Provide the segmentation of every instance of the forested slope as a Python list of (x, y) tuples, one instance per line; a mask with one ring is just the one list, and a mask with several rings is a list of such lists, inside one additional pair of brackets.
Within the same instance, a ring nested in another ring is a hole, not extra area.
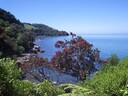
[(9, 56), (9, 57), (14, 55), (18, 55), (22, 54), (22, 53), (27, 51), (27, 52), (32, 48), (34, 44), (33, 43), (35, 36), (41, 35), (46, 36), (57, 36), (68, 35), (68, 33), (64, 31), (59, 31), (48, 26), (41, 24), (32, 24), (19, 22), (21, 21), (19, 20), (12, 14), (11, 13), (4, 10), (0, 8), (0, 58)]

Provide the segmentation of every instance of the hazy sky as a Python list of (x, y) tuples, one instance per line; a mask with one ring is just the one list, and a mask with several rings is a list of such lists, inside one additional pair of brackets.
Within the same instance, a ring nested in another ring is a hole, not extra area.
[(70, 32), (71, 31), (75, 33), (93, 34), (97, 34), (101, 33), (105, 34), (110, 33), (128, 33), (128, 0), (1, 0), (0, 3), (0, 8), (2, 8), (10, 12), (15, 15), (16, 18), (23, 22), (36, 23), (42, 23), (50, 26), (56, 29), (63, 30)]

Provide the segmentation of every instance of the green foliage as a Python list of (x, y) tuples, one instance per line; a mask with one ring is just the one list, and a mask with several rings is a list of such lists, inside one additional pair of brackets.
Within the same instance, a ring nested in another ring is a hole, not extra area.
[(128, 96), (128, 83), (124, 88), (119, 91), (124, 95), (121, 96)]
[(119, 58), (116, 54), (112, 54), (110, 58), (109, 59), (108, 64), (115, 65), (117, 65), (119, 61)]
[(108, 70), (108, 68), (113, 66), (113, 67), (118, 65), (119, 61), (119, 57), (115, 54), (112, 54), (110, 58), (108, 59), (107, 64), (102, 64), (101, 69), (102, 70)]
[(69, 84), (63, 84), (59, 86), (61, 88), (66, 91), (66, 90), (69, 91), (67, 90), (71, 91), (71, 92), (59, 95), (60, 96), (88, 96), (90, 93), (90, 95), (93, 94), (93, 91), (90, 90), (86, 88), (81, 87), (77, 85)]
[(0, 59), (0, 84), (7, 82), (11, 82), (13, 80), (18, 78), (19, 77), (21, 76), (19, 74), (20, 72), (19, 68), (18, 70), (15, 64), (15, 61), (8, 58), (6, 59)]
[(0, 18), (4, 20), (5, 21), (9, 21), (7, 22), (12, 23), (21, 24), (22, 25), (20, 21), (16, 19), (14, 15), (11, 14), (11, 13), (4, 10), (0, 8)]
[(1, 46), (0, 48), (0, 52), (2, 52), (2, 54), (0, 54), (0, 58), (6, 57), (10, 56), (9, 57), (13, 55), (20, 55), (22, 53), (27, 51), (27, 52), (31, 50), (33, 46), (34, 36), (40, 35), (51, 36), (62, 36), (67, 35), (69, 34), (64, 31), (59, 31), (52, 28), (48, 26), (41, 24), (36, 24), (22, 23), (17, 19), (16, 19), (14, 15), (11, 14), (11, 13), (4, 10), (0, 8), (0, 42)]
[(17, 38), (18, 33), (23, 33), (25, 30), (23, 26), (13, 23), (11, 24), (9, 24), (6, 28), (5, 26), (5, 31), (6, 35), (11, 36), (9, 37)]
[(8, 21), (4, 21), (4, 20), (0, 18), (0, 23), (1, 27), (6, 27), (10, 24), (9, 23)]
[(30, 49), (34, 46), (29, 46), (32, 45), (34, 39), (32, 35), (29, 33), (24, 31), (26, 30), (21, 22), (15, 18), (15, 16), (8, 12), (2, 9), (0, 9), (0, 30), (2, 30), (2, 32), (0, 32), (0, 45), (1, 43), (0, 51), (2, 54), (1, 53), (0, 58), (7, 57), (9, 56), (10, 57), (14, 55), (19, 55), (25, 51), (31, 50)]
[[(35, 85), (33, 83), (26, 81), (22, 80), (24, 81), (18, 80), (14, 80), (16, 81), (13, 81), (14, 92), (15, 94), (13, 95), (17, 96), (35, 96), (36, 95), (35, 89)], [(34, 95), (34, 94), (35, 94), (35, 95)]]
[[(43, 24), (28, 24), (30, 25), (32, 29), (29, 31), (33, 31), (35, 35), (44, 36), (68, 36), (69, 34), (65, 31), (60, 31), (56, 29), (55, 29)], [(32, 27), (33, 25), (33, 29)], [(29, 28), (30, 28), (30, 27), (29, 26)]]
[(26, 30), (31, 30), (38, 29), (38, 28), (33, 26), (30, 24), (24, 23), (24, 26)]
[[(121, 96), (126, 93), (127, 92), (126, 87), (126, 86), (128, 83), (128, 58), (127, 58), (123, 60), (117, 64), (116, 65), (118, 66), (111, 66), (114, 64), (111, 64), (108, 66), (100, 70), (99, 72), (95, 73), (94, 77), (90, 80), (82, 82), (80, 85), (86, 88), (92, 89), (94, 92), (95, 90), (95, 92), (94, 96)], [(125, 93), (121, 92), (121, 90), (125, 90), (125, 92), (123, 92)]]
[(14, 38), (10, 38), (9, 36), (5, 35), (4, 35), (3, 39), (2, 37), (0, 41), (1, 47), (0, 48), (1, 54), (0, 58), (10, 56), (10, 57), (14, 55), (14, 54), (18, 54), (17, 55), (22, 53), (24, 50), (24, 48), (23, 47), (18, 45), (15, 40)]
[(15, 61), (8, 58), (9, 59), (0, 59), (0, 95), (8, 96), (12, 91), (12, 95), (13, 94), (13, 90), (12, 81), (16, 80), (16, 79), (20, 78), (20, 70), (18, 69), (17, 68), (15, 64)]
[(55, 86), (51, 83), (47, 81), (43, 81), (42, 83), (36, 84), (28, 81), (22, 80), (20, 80), (20, 75), (21, 71), (16, 67), (15, 62), (14, 60), (8, 59), (0, 59), (0, 96), (56, 96), (65, 92), (59, 88), (60, 87)]
[(37, 89), (37, 93), (41, 95), (39, 96), (56, 96), (60, 94), (63, 94), (64, 92), (64, 91), (57, 87), (53, 85), (53, 84), (46, 80), (47, 81), (45, 81), (40, 84), (38, 84)]
[(20, 38), (21, 43), (21, 47), (22, 46), (27, 50), (32, 49), (34, 45), (33, 46), (34, 37), (35, 36), (33, 36), (27, 32), (24, 32)]
[(43, 81), (43, 82), (38, 84), (29, 82), (30, 81), (26, 81), (22, 80), (24, 81), (18, 80), (16, 80), (13, 82), (14, 92), (15, 93), (14, 96), (56, 96), (60, 94), (63, 94), (64, 92), (64, 91), (60, 89), (60, 88), (53, 85), (53, 84), (48, 81)]

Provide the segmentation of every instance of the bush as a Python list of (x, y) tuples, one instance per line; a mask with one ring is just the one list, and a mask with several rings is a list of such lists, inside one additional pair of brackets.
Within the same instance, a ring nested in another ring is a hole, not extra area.
[(125, 92), (127, 92), (126, 87), (126, 86), (128, 83), (128, 58), (127, 58), (123, 60), (116, 65), (118, 66), (111, 66), (112, 64), (111, 65), (106, 67), (106, 70), (104, 70), (104, 68), (99, 71), (100, 72), (95, 73), (94, 77), (90, 80), (82, 82), (80, 85), (87, 88), (92, 89), (94, 92), (95, 90), (95, 92), (94, 96), (122, 96), (124, 93), (120, 90), (125, 90)]
[(39, 95), (40, 96), (56, 96), (60, 94), (63, 94), (64, 92), (64, 91), (55, 86), (51, 83), (49, 81), (45, 81), (40, 84), (38, 84), (37, 88), (37, 92)]
[(14, 92), (15, 93), (14, 96), (56, 96), (60, 94), (63, 94), (64, 92), (64, 91), (60, 89), (61, 88), (55, 86), (51, 83), (48, 81), (43, 81), (43, 82), (38, 84), (23, 80), (24, 81), (18, 80), (17, 80), (13, 82)]
[(8, 58), (9, 59), (0, 59), (0, 95), (9, 96), (9, 94), (13, 94), (13, 90), (12, 81), (16, 80), (16, 79), (20, 78), (20, 71), (15, 65), (15, 61)]
[(48, 96), (56, 96), (65, 92), (59, 88), (60, 87), (55, 86), (51, 83), (47, 81), (43, 81), (42, 83), (36, 84), (28, 81), (22, 80), (20, 80), (20, 72), (21, 72), (17, 67), (15, 64), (15, 61), (8, 58), (6, 59), (0, 59), (0, 96), (45, 96), (43, 95)]
[(81, 87), (77, 85), (71, 84), (61, 84), (59, 87), (63, 89), (63, 91), (64, 89), (66, 93), (64, 94), (58, 95), (61, 96), (88, 96), (90, 93), (90, 95), (93, 94), (93, 91), (90, 90), (86, 88)]
[(16, 96), (36, 96), (35, 87), (33, 83), (26, 81), (22, 80), (24, 81), (20, 80), (16, 80), (12, 82), (14, 83), (13, 84), (14, 90), (13, 90), (15, 94), (12, 95)]
[(119, 61), (119, 57), (115, 54), (112, 54), (108, 61), (108, 64), (115, 65), (117, 65)]

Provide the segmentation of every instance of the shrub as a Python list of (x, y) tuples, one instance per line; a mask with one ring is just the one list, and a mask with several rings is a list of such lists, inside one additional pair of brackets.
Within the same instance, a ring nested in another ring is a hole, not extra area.
[(64, 93), (64, 91), (57, 87), (53, 85), (53, 84), (46, 80), (47, 81), (44, 81), (41, 83), (37, 85), (37, 92), (39, 95), (40, 96), (56, 96)]
[(71, 84), (61, 84), (59, 87), (63, 89), (63, 91), (64, 89), (66, 93), (64, 94), (58, 95), (61, 96), (88, 96), (90, 93), (90, 95), (93, 94), (93, 91), (90, 90), (86, 88), (81, 87), (77, 85)]
[(20, 78), (20, 71), (15, 65), (15, 61), (8, 58), (6, 59), (0, 59), (0, 95), (9, 96), (11, 94), (13, 94), (13, 90), (12, 81), (16, 80), (16, 79)]
[(27, 81), (21, 80), (16, 80), (12, 82), (14, 83), (13, 84), (14, 90), (13, 89), (14, 93), (13, 96), (36, 96), (35, 86), (36, 85), (32, 83)]
[(108, 64), (115, 65), (117, 65), (119, 61), (119, 57), (115, 54), (112, 54), (108, 61)]
[(12, 96), (56, 96), (64, 93), (64, 91), (59, 88), (60, 87), (55, 86), (51, 83), (48, 81), (43, 81), (42, 83), (38, 83), (37, 85), (37, 83), (33, 83), (28, 81), (22, 80), (24, 81), (19, 80), (15, 80), (13, 83), (14, 89), (14, 93), (16, 93)]
[(56, 86), (55, 86), (51, 83), (47, 81), (43, 81), (42, 83), (36, 84), (28, 81), (22, 80), (20, 80), (20, 75), (21, 71), (19, 70), (15, 64), (15, 61), (8, 58), (6, 59), (0, 59), (0, 96), (45, 96), (43, 95), (50, 96), (56, 96), (65, 92), (59, 88)]
[(104, 70), (104, 68), (99, 71), (100, 72), (95, 73), (94, 77), (91, 80), (85, 81), (80, 84), (81, 86), (89, 88), (93, 90), (94, 92), (95, 90), (95, 92), (94, 96), (122, 96), (124, 93), (121, 92), (122, 89), (125, 89), (126, 93), (127, 92), (125, 88), (128, 83), (128, 58), (127, 58), (123, 60), (116, 65), (118, 66), (107, 66), (106, 70)]

